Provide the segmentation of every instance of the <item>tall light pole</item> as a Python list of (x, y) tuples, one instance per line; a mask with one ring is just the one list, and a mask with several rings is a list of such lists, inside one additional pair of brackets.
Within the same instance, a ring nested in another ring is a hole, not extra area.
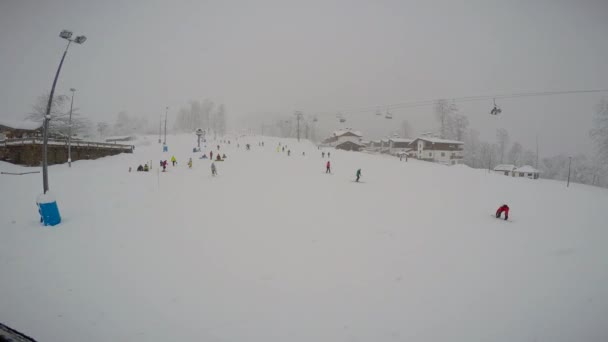
[(569, 157), (569, 161), (568, 174), (567, 183), (567, 187), (569, 187), (570, 178), (571, 162), (572, 157)]
[(162, 114), (160, 115), (159, 124), (159, 134), (158, 143), (161, 143), (162, 141), (161, 137), (162, 133)]
[(166, 145), (166, 138), (167, 122), (167, 115), (169, 107), (166, 107), (166, 111), (164, 127), (164, 138), (163, 145)]
[(303, 115), (302, 112), (298, 111), (296, 111), (295, 114), (297, 122), (297, 137), (298, 143), (300, 140), (300, 120), (301, 120)]
[(43, 191), (45, 195), (49, 191), (48, 177), (48, 157), (47, 153), (48, 149), (48, 134), (49, 122), (51, 118), (50, 113), (55, 89), (58, 78), (69, 47), (72, 42), (79, 44), (83, 44), (86, 40), (86, 36), (78, 36), (71, 40), (73, 33), (67, 30), (63, 30), (60, 34), (60, 38), (66, 39), (68, 43), (62, 57), (55, 76), (52, 86), (47, 106), (46, 113), (44, 118), (43, 131)]
[(76, 89), (74, 88), (70, 88), (71, 93), (72, 91), (72, 96), (71, 101), (69, 118), (68, 129), (68, 164), (70, 168), (71, 166), (71, 147), (72, 127), (72, 114), (73, 110), (74, 96)]

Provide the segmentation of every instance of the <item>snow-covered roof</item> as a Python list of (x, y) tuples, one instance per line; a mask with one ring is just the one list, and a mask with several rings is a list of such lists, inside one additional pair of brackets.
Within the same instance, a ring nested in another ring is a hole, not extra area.
[(531, 166), (527, 165), (520, 167), (515, 169), (514, 171), (516, 172), (531, 173), (540, 173), (540, 171)]
[(399, 143), (409, 143), (413, 141), (413, 139), (397, 138), (390, 138), (389, 141), (391, 141)]
[(421, 136), (421, 137), (417, 138), (423, 140), (433, 143), (437, 143), (456, 144), (464, 144), (464, 142), (460, 141), (443, 139), (432, 137)]
[(509, 164), (499, 164), (501, 165), (497, 165), (494, 169), (494, 171), (508, 171), (510, 172), (516, 169), (517, 168), (513, 165)]
[(338, 131), (334, 131), (333, 134), (334, 136), (338, 137), (348, 133), (361, 137), (363, 136), (361, 132), (357, 131), (349, 130), (336, 130)]
[(31, 121), (20, 121), (16, 120), (0, 119), (0, 125), (3, 126), (15, 129), (26, 130), (35, 130), (41, 127), (42, 123), (35, 122)]

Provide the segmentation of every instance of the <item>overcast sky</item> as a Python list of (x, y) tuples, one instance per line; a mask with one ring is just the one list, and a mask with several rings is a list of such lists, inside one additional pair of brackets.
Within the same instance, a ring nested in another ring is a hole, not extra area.
[[(57, 33), (66, 28), (89, 37), (84, 45), (71, 47), (58, 84), (58, 93), (65, 94), (70, 87), (77, 88), (76, 103), (82, 113), (96, 121), (114, 121), (118, 112), (124, 110), (133, 115), (146, 115), (155, 121), (167, 105), (174, 110), (191, 100), (208, 98), (225, 104), (232, 123), (255, 113), (284, 113), (286, 117), (300, 109), (307, 114), (428, 99), (536, 91), (608, 88), (608, 1), (452, 1), (202, 1), (53, 1), (0, 0), (0, 118), (19, 118), (29, 112), (36, 96), (48, 92), (65, 44)], [(461, 104), (460, 109), (487, 140), (494, 139), (496, 128), (507, 128), (512, 138), (532, 149), (537, 133), (543, 154), (585, 152), (590, 146), (588, 135), (594, 106), (605, 93), (502, 100), (503, 114), (499, 117), (489, 116), (492, 103)], [(377, 137), (397, 128), (403, 119), (408, 119), (417, 132), (436, 129), (431, 107), (393, 111), (394, 120), (381, 119), (371, 114), (346, 114), (348, 126), (361, 130), (369, 137)], [(338, 126), (334, 113), (318, 116), (325, 125)]]

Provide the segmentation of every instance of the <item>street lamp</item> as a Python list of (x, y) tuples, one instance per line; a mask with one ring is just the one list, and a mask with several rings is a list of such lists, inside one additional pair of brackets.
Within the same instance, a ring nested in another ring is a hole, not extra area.
[(71, 166), (71, 148), (72, 128), (72, 115), (74, 98), (74, 94), (76, 90), (75, 88), (70, 88), (71, 93), (72, 91), (72, 96), (71, 101), (69, 118), (68, 129), (68, 164), (70, 168)]
[(67, 29), (60, 32), (59, 36), (68, 41), (66, 48), (63, 54), (54, 79), (49, 97), (43, 124), (43, 149), (42, 153), (43, 183), (43, 194), (38, 198), (37, 202), (39, 206), (39, 212), (41, 216), (41, 221), (46, 225), (57, 225), (61, 220), (56, 202), (52, 196), (46, 196), (49, 189), (48, 178), (48, 136), (49, 124), (51, 117), (50, 113), (55, 89), (61, 69), (71, 43), (75, 42), (80, 45), (86, 41), (86, 36), (78, 36), (72, 40), (73, 33)]
[(83, 44), (86, 40), (86, 36), (78, 36), (72, 40), (71, 38), (73, 33), (67, 29), (60, 32), (60, 38), (66, 39), (68, 43), (62, 57), (55, 76), (52, 86), (47, 106), (46, 113), (44, 118), (43, 131), (43, 193), (45, 194), (49, 191), (48, 178), (48, 156), (47, 152), (48, 140), (48, 134), (49, 122), (51, 118), (50, 113), (55, 89), (58, 78), (69, 47), (72, 42), (76, 42), (78, 44)]

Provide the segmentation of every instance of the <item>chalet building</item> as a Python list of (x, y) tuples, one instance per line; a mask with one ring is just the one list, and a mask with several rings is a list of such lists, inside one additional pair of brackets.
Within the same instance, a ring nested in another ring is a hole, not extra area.
[(524, 177), (532, 179), (539, 179), (541, 171), (538, 170), (528, 165), (526, 165), (521, 167), (517, 167), (513, 165), (507, 164), (503, 164), (501, 165), (497, 165), (494, 169), (494, 173), (502, 174), (506, 176), (517, 177)]
[(388, 139), (388, 148), (387, 153), (391, 155), (397, 155), (410, 152), (413, 149), (410, 145), (413, 140), (414, 139), (395, 138), (392, 138)]
[(433, 137), (427, 137), (423, 136), (415, 139), (410, 143), (410, 147), (415, 151), (412, 153), (417, 159), (439, 163), (447, 165), (452, 165), (461, 164), (463, 157), (463, 148), (464, 142), (459, 141), (442, 139)]
[(513, 176), (513, 172), (516, 168), (515, 165), (507, 164), (501, 164), (499, 165), (498, 165), (493, 169), (494, 173), (502, 174), (506, 176)]
[(513, 172), (513, 176), (516, 177), (526, 177), (532, 179), (538, 179), (540, 176), (541, 171), (538, 170), (531, 166), (527, 165), (524, 166), (516, 168)]
[(345, 130), (340, 130), (336, 131), (328, 138), (323, 141), (323, 144), (333, 147), (337, 147), (345, 142), (350, 142), (355, 143), (363, 148), (362, 142), (361, 144), (362, 139), (362, 135), (360, 132), (348, 129)]
[(5, 120), (0, 120), (0, 140), (9, 139), (25, 138), (34, 137), (38, 137), (42, 136), (42, 123), (32, 122), (30, 121), (12, 122)]
[(335, 146), (336, 149), (339, 149), (349, 151), (361, 151), (365, 146), (364, 144), (350, 141), (345, 141)]

